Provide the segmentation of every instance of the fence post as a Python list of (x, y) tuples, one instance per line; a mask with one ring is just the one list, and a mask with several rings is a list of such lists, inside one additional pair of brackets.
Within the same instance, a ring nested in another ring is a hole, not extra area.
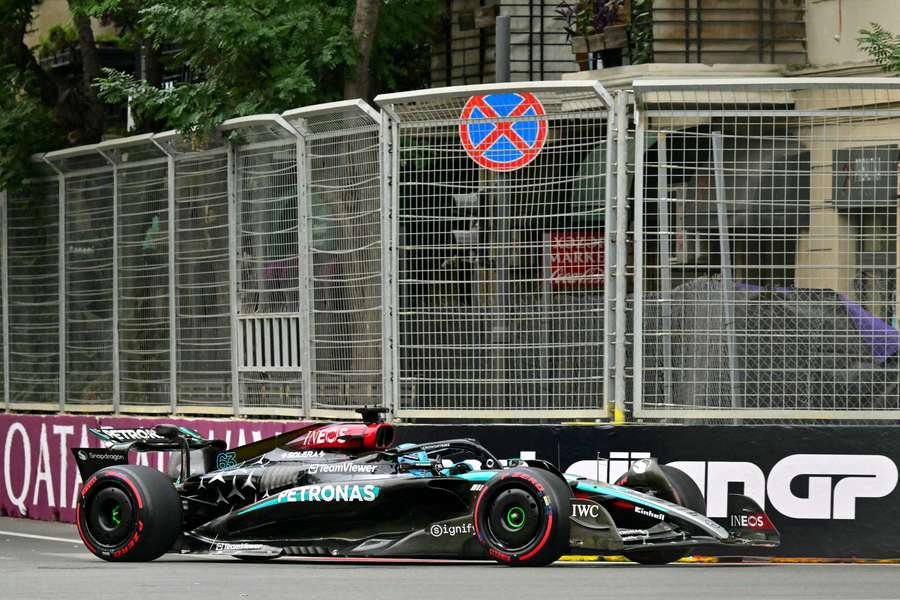
[(112, 254), (112, 384), (113, 391), (112, 404), (113, 414), (120, 414), (120, 387), (119, 324), (119, 266), (118, 229), (119, 225), (118, 216), (119, 201), (118, 184), (118, 164), (112, 157), (97, 148), (96, 152), (104, 158), (111, 165), (113, 177)]
[(58, 175), (58, 337), (58, 376), (59, 398), (59, 411), (64, 412), (66, 404), (67, 384), (66, 378), (67, 344), (67, 326), (66, 293), (67, 278), (66, 267), (66, 181), (63, 172), (44, 156), (42, 160)]
[(8, 252), (8, 195), (6, 191), (0, 191), (0, 285), (2, 285), (2, 330), (3, 352), (3, 382), (4, 408), (8, 412), (10, 404), (10, 374), (9, 367), (10, 347), (9, 327)]
[(316, 391), (314, 370), (315, 364), (315, 345), (314, 341), (315, 321), (312, 279), (314, 272), (314, 264), (312, 264), (310, 220), (312, 197), (310, 186), (311, 161), (307, 147), (306, 131), (290, 124), (286, 120), (280, 119), (281, 126), (296, 137), (298, 246), (298, 309), (301, 316), (300, 323), (300, 362), (302, 379), (303, 416), (310, 419), (315, 402)]
[(611, 373), (614, 364), (613, 347), (610, 338), (610, 333), (612, 329), (611, 308), (611, 285), (612, 281), (611, 270), (614, 266), (615, 254), (615, 247), (612, 242), (610, 229), (613, 223), (615, 213), (613, 187), (616, 180), (613, 164), (613, 157), (616, 150), (614, 139), (616, 118), (615, 107), (612, 103), (608, 105), (604, 201), (604, 243), (603, 304), (603, 402), (602, 410), (608, 415), (614, 403), (614, 389)]
[(170, 383), (169, 387), (170, 413), (175, 414), (177, 409), (178, 385), (177, 368), (178, 364), (177, 345), (178, 318), (177, 311), (177, 284), (176, 251), (177, 238), (176, 233), (176, 199), (175, 158), (171, 149), (162, 144), (152, 137), (151, 142), (167, 156), (167, 212), (169, 225), (167, 235), (168, 253), (168, 300), (169, 322), (169, 355)]
[(672, 393), (673, 361), (672, 354), (672, 315), (671, 294), (672, 290), (671, 279), (670, 235), (669, 228), (670, 224), (668, 200), (667, 134), (660, 131), (657, 135), (657, 171), (658, 175), (657, 194), (659, 217), (660, 251), (661, 273), (662, 329), (664, 380), (664, 390), (666, 401), (671, 402), (673, 398)]
[(381, 258), (382, 280), (382, 396), (383, 406), (387, 408), (394, 414), (397, 408), (394, 390), (395, 372), (394, 353), (395, 349), (394, 326), (396, 297), (393, 292), (393, 284), (396, 274), (394, 270), (393, 257), (395, 251), (392, 229), (393, 218), (392, 169), (392, 138), (394, 127), (393, 121), (386, 113), (382, 112), (379, 135), (379, 151), (381, 198)]
[(401, 373), (399, 327), (400, 299), (399, 286), (400, 270), (399, 266), (400, 254), (399, 225), (399, 185), (397, 179), (399, 175), (399, 127), (400, 119), (390, 106), (382, 105), (381, 154), (382, 202), (388, 205), (382, 208), (386, 222), (389, 238), (387, 242), (387, 251), (383, 253), (383, 261), (388, 261), (387, 282), (388, 294), (383, 300), (383, 336), (387, 338), (384, 342), (388, 350), (389, 361), (383, 360), (383, 369), (388, 369), (385, 375), (389, 380), (389, 388), (384, 389), (385, 403), (395, 418), (402, 418), (401, 393), (400, 377)]
[(178, 343), (177, 334), (178, 330), (177, 295), (177, 280), (176, 257), (177, 232), (175, 163), (174, 155), (169, 154), (167, 158), (168, 184), (168, 218), (169, 222), (168, 239), (168, 280), (169, 336), (170, 368), (170, 412), (174, 414), (177, 410), (178, 394)]
[(724, 172), (724, 153), (722, 133), (716, 130), (712, 135), (712, 141), (718, 227), (722, 272), (722, 286), (725, 304), (724, 308), (727, 343), (727, 356), (731, 402), (733, 408), (739, 408), (743, 405), (738, 389), (737, 351), (734, 328), (733, 285), (727, 206), (726, 207)]
[(238, 221), (240, 212), (237, 204), (238, 200), (238, 195), (236, 191), (236, 165), (234, 144), (227, 141), (227, 192), (228, 200), (229, 300), (231, 339), (231, 377), (232, 411), (234, 416), (238, 416), (240, 412), (240, 384), (239, 369), (242, 344), (239, 328), (238, 314), (239, 308), (239, 274), (237, 260), (237, 254), (239, 250), (238, 239)]
[(643, 237), (644, 213), (644, 149), (645, 117), (635, 104), (634, 115), (634, 120), (636, 124), (635, 141), (634, 212), (634, 271), (633, 297), (632, 378), (633, 387), (632, 394), (633, 403), (636, 407), (642, 402), (643, 384), (643, 255), (644, 250)]
[[(615, 217), (616, 231), (615, 275), (616, 279), (615, 326), (615, 395), (614, 422), (621, 423), (625, 421), (626, 351), (627, 317), (626, 312), (627, 282), (627, 256), (628, 152), (628, 118), (627, 97), (625, 92), (621, 91), (617, 95), (617, 107), (616, 111), (617, 131), (616, 213)], [(635, 398), (635, 408), (639, 407), (640, 398)]]

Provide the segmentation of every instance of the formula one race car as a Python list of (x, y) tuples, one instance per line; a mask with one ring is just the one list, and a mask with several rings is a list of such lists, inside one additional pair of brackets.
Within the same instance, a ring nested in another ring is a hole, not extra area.
[[(285, 556), (493, 559), (508, 565), (540, 566), (551, 563), (564, 554), (622, 554), (639, 563), (662, 564), (677, 560), (696, 546), (775, 547), (780, 536), (765, 513), (748, 497), (731, 494), (724, 526), (704, 516), (704, 498), (690, 477), (653, 459), (639, 460), (615, 485), (566, 475), (546, 461), (513, 459), (502, 462), (475, 440), (463, 439), (393, 446), (394, 426), (381, 422), (379, 410), (361, 410), (365, 423), (318, 423), (229, 450), (221, 440), (206, 440), (190, 429), (163, 424), (152, 429), (97, 429), (91, 431), (108, 443), (107, 449), (73, 448), (83, 480), (75, 520), (84, 545), (95, 555), (108, 561), (147, 561), (168, 552), (224, 554), (247, 560), (262, 560)], [(181, 451), (167, 474), (147, 467), (127, 464), (128, 451)]]

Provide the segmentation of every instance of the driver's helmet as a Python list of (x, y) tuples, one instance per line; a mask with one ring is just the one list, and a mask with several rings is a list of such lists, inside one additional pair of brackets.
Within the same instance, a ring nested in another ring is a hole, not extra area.
[[(428, 463), (429, 460), (427, 452), (419, 450), (421, 451), (415, 451), (408, 454), (402, 455), (398, 458), (398, 463)], [(417, 476), (430, 476), (432, 475), (431, 471), (422, 469), (413, 469), (407, 472)], [(417, 446), (416, 444), (408, 443), (397, 445), (397, 449), (401, 451), (408, 448), (413, 448)]]

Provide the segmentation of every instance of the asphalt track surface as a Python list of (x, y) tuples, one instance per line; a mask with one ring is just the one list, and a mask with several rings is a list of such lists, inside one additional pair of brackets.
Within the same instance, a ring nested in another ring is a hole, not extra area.
[(490, 563), (445, 563), (411, 564), (359, 562), (325, 563), (283, 559), (264, 564), (249, 564), (227, 557), (168, 556), (148, 564), (109, 564), (94, 557), (82, 546), (72, 525), (0, 517), (0, 600), (174, 598), (190, 600), (268, 599), (289, 600), (379, 600), (476, 599), (505, 600), (581, 598), (620, 600), (690, 599), (701, 598), (729, 600), (752, 599), (900, 599), (900, 564), (685, 564), (651, 567), (622, 563), (595, 563), (561, 562), (541, 569), (516, 569)]

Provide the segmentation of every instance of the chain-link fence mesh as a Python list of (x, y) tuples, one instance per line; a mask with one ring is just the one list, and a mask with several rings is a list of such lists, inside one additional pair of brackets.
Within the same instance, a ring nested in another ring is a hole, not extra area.
[[(111, 405), (113, 398), (114, 347), (113, 330), (113, 301), (114, 227), (115, 179), (112, 168), (100, 156), (84, 156), (65, 161), (61, 165), (65, 173), (66, 305), (66, 404)], [(81, 163), (93, 170), (77, 170)]]
[(228, 159), (224, 149), (180, 156), (175, 163), (177, 310), (177, 359), (178, 403), (188, 406), (231, 406), (232, 339), (231, 334), (229, 291)]
[[(240, 389), (242, 404), (248, 407), (270, 407), (303, 409), (303, 375), (299, 369), (286, 365), (280, 352), (282, 344), (275, 344), (276, 335), (281, 338), (281, 322), (276, 316), (297, 314), (300, 310), (297, 146), (295, 141), (267, 130), (252, 128), (242, 132), (246, 143), (236, 146), (235, 158), (239, 213), (239, 312), (241, 316), (267, 316), (272, 318), (246, 320), (241, 328)], [(289, 331), (284, 331), (286, 339), (290, 339)]]
[(808, 83), (788, 81), (778, 84), (722, 84), (703, 87), (645, 82), (636, 88), (641, 117), (637, 135), (643, 138), (643, 159), (639, 161), (635, 231), (638, 235), (635, 322), (636, 415), (693, 418), (868, 418), (900, 415), (900, 334), (897, 330), (898, 200), (897, 172), (900, 134), (900, 84)]
[[(134, 167), (124, 160), (118, 170), (117, 203), (118, 284), (119, 304), (118, 321), (120, 368), (120, 401), (122, 405), (169, 405), (170, 363), (169, 342), (170, 338), (168, 240), (169, 227), (168, 208), (168, 166), (165, 157), (156, 156)], [(147, 148), (132, 148), (120, 154), (130, 160)], [(160, 155), (160, 151), (151, 145), (152, 154)]]
[(306, 235), (308, 239), (308, 265), (310, 314), (313, 325), (310, 331), (312, 410), (351, 410), (357, 406), (382, 404), (382, 220), (380, 188), (379, 122), (377, 112), (362, 109), (360, 103), (341, 103), (324, 112), (293, 111), (287, 117), (304, 135), (306, 166)]
[(8, 196), (7, 212), (9, 343), (9, 372), (10, 400), (11, 404), (45, 404), (52, 408), (59, 407), (59, 272), (58, 179), (53, 177), (34, 180), (22, 193)]
[(398, 340), (399, 413), (518, 413), (540, 417), (542, 413), (600, 414), (603, 403), (603, 234), (605, 209), (607, 106), (592, 86), (578, 88), (439, 95), (399, 98), (390, 105), (398, 120), (394, 206), (399, 234), (397, 286)]
[(655, 420), (873, 422), (900, 416), (897, 249), (900, 89), (894, 80), (834, 81), (784, 79), (755, 82), (638, 82), (618, 105), (594, 82), (510, 84), (383, 96), (381, 116), (359, 100), (227, 121), (221, 130), (230, 140), (203, 144), (169, 132), (49, 153), (43, 171), (23, 192), (5, 196), (5, 292), (6, 400), (11, 408), (144, 412), (180, 412), (342, 417), (359, 404), (389, 405), (402, 418), (551, 419), (606, 416)]

